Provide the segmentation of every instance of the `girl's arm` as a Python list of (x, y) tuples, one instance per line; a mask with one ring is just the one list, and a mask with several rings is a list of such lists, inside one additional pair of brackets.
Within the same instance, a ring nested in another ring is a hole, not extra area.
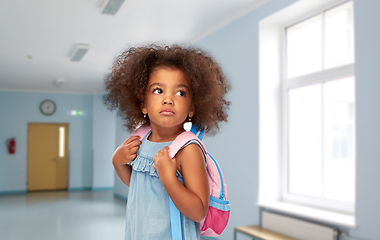
[(131, 136), (115, 150), (115, 151), (112, 158), (112, 162), (116, 171), (117, 174), (122, 181), (122, 182), (128, 186), (129, 186), (132, 169), (132, 168), (133, 167), (128, 164), (137, 157), (136, 153), (138, 150), (141, 143), (140, 139), (139, 141), (139, 136)]
[[(166, 147), (162, 150), (158, 152), (154, 159), (154, 166), (166, 190), (179, 211), (192, 220), (199, 223), (206, 216), (209, 204), (209, 188), (205, 162), (205, 159), (202, 151), (198, 145), (194, 144), (190, 144), (178, 152), (176, 156), (171, 161), (168, 152), (168, 147)], [(181, 172), (184, 179), (184, 186), (180, 183), (176, 176), (177, 162), (179, 163)]]

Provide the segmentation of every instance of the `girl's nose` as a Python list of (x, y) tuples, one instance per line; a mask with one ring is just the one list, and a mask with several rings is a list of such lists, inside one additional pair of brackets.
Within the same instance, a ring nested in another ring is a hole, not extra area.
[(166, 104), (173, 105), (173, 103), (172, 99), (167, 97), (167, 98), (164, 99), (163, 104)]

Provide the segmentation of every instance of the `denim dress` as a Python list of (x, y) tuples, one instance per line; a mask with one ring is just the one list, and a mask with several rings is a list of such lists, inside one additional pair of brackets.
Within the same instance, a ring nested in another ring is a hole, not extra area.
[[(132, 168), (127, 204), (126, 221), (126, 226), (125, 239), (128, 240), (172, 240), (170, 217), (169, 196), (160, 180), (156, 171), (153, 166), (153, 156), (165, 146), (169, 146), (172, 142), (152, 142), (146, 139), (151, 134), (147, 134), (143, 140), (137, 153), (137, 157), (131, 162)], [(182, 240), (200, 240), (200, 234), (199, 223), (193, 221), (185, 216), (181, 212)], [(183, 178), (177, 170), (176, 176), (183, 185)]]

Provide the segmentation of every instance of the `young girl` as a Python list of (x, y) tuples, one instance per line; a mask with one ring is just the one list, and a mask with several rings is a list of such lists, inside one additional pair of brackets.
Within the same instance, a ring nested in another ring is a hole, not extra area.
[(113, 155), (112, 162), (119, 177), (129, 188), (127, 207), (125, 239), (142, 240), (156, 239), (165, 240), (172, 240), (169, 207), (169, 196), (181, 213), (182, 239), (191, 240), (200, 240), (199, 222), (206, 216), (209, 202), (209, 190), (204, 153), (195, 140), (180, 150), (172, 160), (169, 156), (168, 151), (171, 142), (184, 131), (184, 123), (188, 121), (200, 127), (205, 129), (206, 134), (215, 134), (219, 128), (219, 123), (227, 120), (227, 110), (230, 103), (224, 98), (230, 87), (220, 67), (205, 52), (192, 47), (148, 45), (127, 50), (117, 57), (110, 73), (106, 75), (105, 83), (108, 93), (104, 98), (104, 102), (111, 110), (118, 109), (118, 113), (125, 121), (125, 125), (131, 132), (143, 124), (150, 124), (151, 132), (144, 138), (140, 140), (138, 136), (132, 136), (119, 146)]

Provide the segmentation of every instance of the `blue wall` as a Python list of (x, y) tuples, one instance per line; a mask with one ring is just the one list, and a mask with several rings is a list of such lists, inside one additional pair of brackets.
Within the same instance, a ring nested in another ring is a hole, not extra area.
[(379, 175), (380, 163), (379, 159), (380, 153), (380, 109), (379, 105), (380, 101), (380, 28), (374, 26), (380, 23), (380, 1), (376, 0), (372, 0), (360, 1), (354, 1), (355, 13), (355, 35), (356, 55), (356, 84), (357, 112), (356, 116), (357, 124), (357, 178), (356, 185), (357, 189), (356, 198), (356, 212), (358, 229), (352, 232), (353, 236), (359, 237), (363, 239), (380, 239), (380, 230), (379, 226), (380, 220), (380, 173)]
[[(258, 198), (258, 99), (258, 83), (257, 79), (258, 69), (258, 55), (255, 51), (258, 44), (257, 32), (259, 27), (256, 23), (252, 24), (251, 16), (247, 16), (227, 26), (216, 33), (197, 43), (202, 48), (209, 51), (214, 58), (219, 62), (231, 84), (232, 90), (228, 93), (227, 97), (232, 103), (229, 113), (229, 118), (227, 123), (222, 125), (219, 133), (214, 137), (205, 137), (204, 142), (208, 151), (215, 157), (221, 166), (228, 186), (228, 196), (231, 203), (231, 214), (229, 223), (227, 228), (218, 239), (232, 239), (234, 226), (250, 225), (259, 223), (259, 210), (255, 205)], [(238, 238), (244, 239), (242, 235)]]
[[(98, 119), (97, 124), (104, 126), (110, 125), (114, 129), (109, 133), (114, 142), (101, 142), (104, 144), (103, 148), (99, 148), (98, 156), (104, 161), (111, 162), (103, 157), (111, 155), (114, 148), (115, 116), (107, 111), (100, 101), (101, 95), (60, 94), (36, 92), (14, 92), (0, 91), (0, 192), (21, 192), (26, 191), (27, 169), (27, 131), (28, 123), (69, 123), (69, 147), (70, 151), (69, 166), (69, 189), (73, 190), (93, 187), (93, 157), (92, 148), (100, 139), (93, 141), (93, 119)], [(45, 99), (52, 99), (57, 104), (57, 111), (51, 116), (44, 116), (39, 109), (39, 104)], [(108, 187), (113, 187), (113, 172), (111, 166), (108, 171), (104, 171), (102, 176), (95, 175), (95, 180), (99, 182), (97, 186)], [(5, 143), (6, 139), (15, 137), (17, 142), (16, 149), (16, 154), (9, 155)], [(71, 110), (83, 110), (83, 116), (79, 117), (75, 117), (71, 116)], [(98, 165), (102, 167), (102, 161), (95, 163), (95, 169)], [(95, 109), (95, 114), (93, 109), (94, 101), (97, 106)]]
[(115, 149), (116, 131), (116, 116), (115, 112), (106, 111), (106, 109), (102, 101), (102, 95), (93, 95), (93, 111), (94, 115), (93, 122), (93, 169), (93, 178), (92, 187), (95, 189), (102, 189), (112, 187), (113, 189), (114, 183), (114, 170), (111, 159), (112, 159), (112, 155)]
[[(258, 131), (259, 112), (258, 105), (259, 62), (258, 25), (260, 20), (298, 1), (295, 0), (272, 0), (258, 9), (223, 28), (197, 43), (197, 45), (209, 51), (220, 63), (231, 82), (233, 89), (228, 97), (232, 102), (229, 121), (218, 135), (205, 141), (208, 150), (215, 155), (222, 166), (228, 185), (229, 197), (232, 204), (231, 218), (227, 230), (221, 235), (220, 239), (232, 239), (233, 226), (259, 224), (259, 209), (255, 204), (258, 199)], [(357, 170), (356, 221), (358, 228), (350, 231), (350, 235), (362, 239), (379, 239), (380, 231), (378, 225), (380, 221), (380, 187), (377, 186), (380, 181), (380, 163), (379, 159), (380, 153), (380, 88), (380, 49), (378, 45), (380, 41), (380, 27), (375, 27), (380, 21), (380, 16), (378, 12), (380, 8), (380, 1), (376, 0), (354, 1), (355, 11), (356, 56), (357, 116)]]

